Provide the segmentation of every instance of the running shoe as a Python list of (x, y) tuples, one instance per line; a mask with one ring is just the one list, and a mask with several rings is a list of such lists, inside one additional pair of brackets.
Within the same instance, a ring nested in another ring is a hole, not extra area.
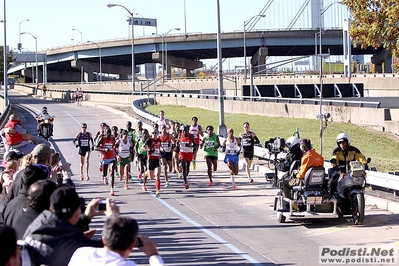
[(85, 180), (84, 179), (83, 175), (81, 175), (80, 178), (81, 181)]
[(125, 190), (129, 190), (129, 186), (127, 185), (125, 185)]
[(209, 181), (208, 187), (209, 186), (213, 186), (213, 181)]
[(147, 189), (146, 185), (143, 185), (142, 188), (143, 191), (147, 191)]
[(143, 175), (141, 172), (138, 174), (138, 179), (142, 179)]
[(173, 173), (176, 174), (178, 172), (175, 170), (173, 170)]
[(185, 189), (189, 189), (189, 185), (187, 181), (184, 185), (185, 187)]
[(100, 164), (99, 167), (99, 171), (102, 172), (102, 164)]
[(86, 178), (87, 181), (91, 180), (90, 179), (89, 175), (87, 175)]
[(104, 180), (104, 175), (101, 175), (101, 178), (103, 182)]
[(196, 161), (194, 161), (192, 162), (193, 170), (196, 170)]
[(116, 173), (116, 178), (119, 178), (119, 181), (122, 181), (122, 176), (119, 175), (119, 173)]
[(183, 177), (182, 173), (179, 173), (179, 179), (183, 179)]
[(234, 185), (232, 188), (232, 190), (236, 190), (236, 186)]
[(108, 185), (109, 184), (108, 179), (108, 177), (104, 177), (104, 185)]
[(155, 197), (158, 198), (160, 198), (160, 191), (158, 191), (160, 190), (156, 191)]
[(253, 184), (254, 182), (253, 178), (252, 180), (251, 178), (249, 181), (249, 184)]
[(141, 179), (139, 179), (140, 184), (142, 184), (144, 182), (142, 177)]
[(166, 181), (165, 186), (165, 188), (168, 188), (169, 187), (169, 183), (170, 182)]
[(115, 196), (115, 194), (113, 189), (111, 189), (110, 196)]

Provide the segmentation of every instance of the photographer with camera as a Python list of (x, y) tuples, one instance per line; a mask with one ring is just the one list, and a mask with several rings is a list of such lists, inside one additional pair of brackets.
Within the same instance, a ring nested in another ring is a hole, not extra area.
[(118, 215), (112, 215), (105, 223), (103, 228), (102, 241), (104, 245), (104, 248), (86, 247), (81, 247), (75, 251), (68, 265), (70, 266), (91, 265), (108, 265), (131, 266), (137, 265), (132, 261), (126, 260), (134, 248), (137, 247), (149, 257), (149, 265), (154, 266), (160, 266), (164, 265), (163, 259), (158, 253), (155, 243), (147, 237), (142, 236), (138, 236), (139, 228), (137, 221), (132, 218)]
[(250, 173), (250, 169), (253, 161), (254, 153), (254, 146), (255, 144), (259, 144), (260, 142), (255, 133), (249, 130), (250, 126), (248, 122), (244, 122), (243, 124), (244, 132), (240, 134), (240, 138), (242, 146), (243, 151), (244, 163), (245, 170), (247, 175), (248, 181), (251, 185), (255, 181), (251, 178)]
[(300, 142), (299, 138), (295, 136), (291, 136), (285, 141), (285, 145), (289, 150), (289, 151), (285, 158), (278, 164), (276, 166), (279, 171), (285, 172), (289, 171), (291, 164), (296, 161), (300, 161), (302, 157), (302, 152), (300, 148)]
[[(45, 210), (30, 224), (25, 232), (23, 239), (25, 240), (26, 244), (38, 250), (35, 254), (39, 256), (40, 264), (57, 265), (67, 265), (73, 254), (78, 248), (86, 246), (98, 247), (102, 247), (103, 243), (99, 240), (95, 240), (91, 239), (95, 232), (93, 229), (83, 233), (77, 225), (80, 221), (81, 207), (81, 199), (73, 188), (69, 186), (62, 186), (54, 191), (50, 198), (50, 210)], [(119, 209), (115, 202), (108, 199), (106, 201), (106, 211), (94, 211), (101, 199), (93, 199), (88, 205), (93, 215), (104, 213), (109, 217), (114, 214), (119, 214)], [(31, 254), (31, 258), (39, 259)]]

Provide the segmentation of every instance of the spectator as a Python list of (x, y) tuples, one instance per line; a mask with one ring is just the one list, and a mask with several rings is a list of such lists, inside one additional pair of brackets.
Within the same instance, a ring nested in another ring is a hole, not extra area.
[(36, 137), (28, 133), (26, 129), (22, 128), (21, 121), (18, 115), (14, 114), (11, 114), (8, 121), (0, 132), (0, 134), (3, 140), (3, 143), (5, 143), (6, 153), (10, 151), (16, 151), (17, 153), (21, 153), (25, 155), (31, 152), (35, 148), (36, 144), (43, 143), (50, 146), (50, 143), (40, 138), (36, 138)]
[(0, 265), (3, 266), (19, 266), (20, 264), (20, 256), (19, 249), (17, 245), (17, 239), (15, 230), (11, 227), (7, 226), (0, 226), (0, 248), (1, 252), (0, 259)]
[(23, 236), (27, 228), (38, 215), (43, 211), (49, 209), (50, 205), (50, 198), (51, 194), (55, 191), (56, 187), (55, 183), (49, 180), (39, 180), (32, 184), (29, 188), (27, 192), (27, 208), (17, 220), (14, 227), (16, 230), (17, 235), (17, 239), (22, 239)]
[(91, 265), (107, 265), (130, 266), (136, 265), (134, 262), (126, 260), (133, 249), (136, 246), (149, 257), (149, 264), (152, 266), (165, 265), (160, 255), (158, 255), (157, 249), (154, 243), (146, 237), (141, 236), (137, 237), (139, 229), (137, 222), (133, 219), (129, 217), (125, 217), (118, 215), (112, 215), (105, 223), (103, 230), (102, 240), (104, 244), (104, 248), (83, 247), (76, 250), (71, 259), (68, 265), (70, 266)]
[[(75, 190), (71, 187), (67, 186), (63, 186), (56, 189), (50, 197), (50, 211), (44, 210), (30, 225), (27, 229), (23, 238), (28, 245), (35, 247), (39, 249), (44, 259), (43, 264), (62, 266), (67, 265), (72, 255), (78, 248), (87, 246), (98, 247), (103, 246), (100, 240), (90, 240), (94, 232), (90, 232), (85, 235), (76, 225), (79, 221), (81, 211), (80, 206), (81, 201)], [(119, 213), (119, 209), (113, 201), (107, 200), (105, 215), (109, 216), (115, 213)], [(97, 206), (100, 199), (93, 199), (89, 204), (92, 210)], [(101, 214), (104, 212), (100, 211), (96, 214)]]
[[(31, 164), (36, 165), (42, 168), (46, 173), (45, 178), (50, 178), (50, 172), (49, 167), (51, 162), (52, 156), (52, 149), (48, 146), (44, 144), (38, 144), (34, 149), (29, 156), (26, 156), (27, 164)], [(7, 202), (11, 201), (14, 197), (18, 196), (19, 192), (23, 187), (22, 176), (21, 174), (17, 174), (15, 178), (9, 194), (7, 196)], [(57, 175), (51, 176), (51, 180), (56, 183)], [(22, 192), (25, 193), (25, 191)]]
[(18, 162), (14, 160), (11, 160), (6, 163), (5, 171), (1, 172), (0, 178), (0, 182), (2, 186), (3, 196), (3, 198), (5, 198), (13, 181), (13, 177), (17, 170), (18, 166)]
[(22, 175), (23, 189), (20, 190), (18, 196), (13, 199), (7, 203), (3, 211), (3, 217), (5, 224), (14, 227), (18, 218), (22, 215), (23, 211), (27, 208), (27, 191), (32, 184), (39, 180), (46, 179), (46, 173), (41, 168), (37, 166), (32, 165), (25, 168)]

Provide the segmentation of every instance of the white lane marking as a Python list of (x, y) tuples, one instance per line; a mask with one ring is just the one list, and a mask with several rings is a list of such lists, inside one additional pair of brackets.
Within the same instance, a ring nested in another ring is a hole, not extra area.
[[(257, 266), (263, 266), (263, 264), (262, 264), (236, 247), (225, 240), (204, 227), (176, 209), (159, 197), (158, 199), (162, 204), (175, 213), (185, 220), (193, 225), (214, 239), (222, 244), (226, 246), (234, 252), (253, 264)], [(152, 194), (155, 194), (150, 191), (148, 191)]]

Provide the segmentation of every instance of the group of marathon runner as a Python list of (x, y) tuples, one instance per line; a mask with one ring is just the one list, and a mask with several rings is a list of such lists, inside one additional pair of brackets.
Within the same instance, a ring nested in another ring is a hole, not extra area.
[(101, 178), (105, 185), (111, 184), (110, 196), (115, 196), (114, 188), (115, 178), (125, 182), (125, 189), (129, 189), (128, 181), (131, 177), (131, 164), (136, 157), (137, 177), (142, 185), (142, 190), (147, 192), (147, 177), (155, 181), (156, 197), (160, 197), (161, 185), (161, 174), (162, 168), (165, 180), (165, 188), (169, 187), (169, 173), (175, 173), (183, 180), (185, 189), (189, 188), (188, 178), (190, 171), (190, 165), (196, 171), (197, 155), (198, 149), (203, 149), (209, 181), (209, 186), (213, 186), (212, 172), (217, 171), (218, 152), (219, 148), (226, 153), (224, 160), (230, 171), (232, 190), (236, 190), (235, 177), (238, 173), (239, 155), (243, 153), (243, 168), (245, 169), (249, 184), (253, 184), (250, 171), (254, 154), (254, 145), (260, 143), (255, 133), (250, 131), (250, 127), (248, 121), (243, 124), (244, 132), (235, 138), (233, 128), (228, 129), (228, 136), (221, 144), (218, 136), (214, 133), (214, 129), (212, 125), (207, 126), (205, 133), (199, 124), (197, 117), (192, 117), (191, 125), (186, 125), (166, 119), (164, 112), (160, 111), (159, 118), (150, 130), (145, 129), (141, 120), (137, 120), (137, 128), (133, 130), (131, 121), (126, 122), (126, 129), (119, 129), (115, 126), (110, 126), (105, 123), (100, 123), (100, 128), (94, 136), (87, 131), (87, 124), (83, 122), (81, 131), (76, 136), (73, 141), (77, 148), (80, 156), (80, 180), (90, 180), (89, 173), (89, 166), (90, 152), (96, 149), (99, 153), (100, 161), (99, 169), (102, 173)]

